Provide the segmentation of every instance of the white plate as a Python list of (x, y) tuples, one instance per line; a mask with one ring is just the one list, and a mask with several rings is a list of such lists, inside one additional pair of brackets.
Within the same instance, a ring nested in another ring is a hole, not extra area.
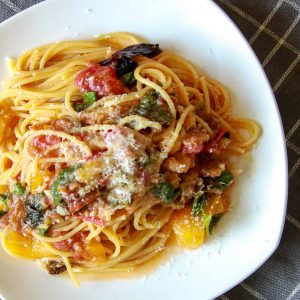
[(34, 299), (143, 299), (208, 299), (216, 297), (240, 282), (252, 273), (267, 260), (277, 247), (281, 236), (285, 214), (287, 193), (287, 164), (284, 137), (280, 118), (275, 100), (265, 75), (257, 59), (241, 34), (225, 14), (211, 1), (154, 0), (150, 1), (129, 0), (125, 1), (87, 0), (83, 1), (67, 0), (50, 0), (29, 9), (0, 24), (0, 80), (6, 76), (4, 58), (8, 56), (17, 56), (26, 49), (49, 42), (66, 39), (89, 38), (96, 34), (118, 31), (126, 31), (136, 33), (146, 38), (149, 42), (158, 43), (164, 48), (172, 49), (184, 56), (228, 87), (233, 98), (235, 110), (258, 121), (263, 129), (263, 134), (252, 153), (251, 160), (235, 188), (233, 195), (234, 209), (221, 222), (212, 238), (200, 249), (193, 251), (182, 251), (163, 262), (157, 270), (137, 278), (118, 278), (111, 280), (84, 281), (79, 289), (65, 276), (49, 276), (34, 263), (11, 258), (0, 252), (0, 290), (3, 298), (11, 300)]

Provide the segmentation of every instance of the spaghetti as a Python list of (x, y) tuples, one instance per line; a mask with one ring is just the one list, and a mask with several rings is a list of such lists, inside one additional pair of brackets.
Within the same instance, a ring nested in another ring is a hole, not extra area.
[(215, 224), (228, 209), (230, 203), (225, 192), (234, 180), (234, 172), (229, 170), (227, 161), (230, 156), (245, 153), (257, 140), (260, 130), (258, 125), (253, 121), (232, 116), (230, 98), (226, 90), (220, 83), (208, 78), (183, 58), (162, 50), (156, 45), (142, 43), (136, 36), (125, 33), (114, 33), (91, 40), (67, 41), (41, 46), (26, 52), (15, 61), (9, 61), (12, 75), (4, 84), (4, 89), (0, 94), (0, 206), (2, 234), (1, 239), (2, 246), (7, 253), (17, 257), (38, 259), (50, 274), (57, 274), (67, 270), (76, 284), (75, 272), (112, 272), (132, 269), (150, 259), (163, 249), (171, 233), (175, 235), (180, 246), (193, 248), (200, 246)]

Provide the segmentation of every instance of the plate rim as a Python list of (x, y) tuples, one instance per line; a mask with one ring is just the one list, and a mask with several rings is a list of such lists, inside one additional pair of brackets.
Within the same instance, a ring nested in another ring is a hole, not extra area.
[[(282, 199), (282, 203), (284, 207), (283, 211), (281, 215), (280, 224), (280, 228), (278, 231), (276, 241), (275, 238), (272, 245), (273, 247), (267, 252), (269, 253), (264, 253), (264, 258), (260, 262), (260, 263), (253, 268), (248, 270), (247, 274), (234, 281), (224, 289), (218, 292), (214, 297), (218, 297), (239, 284), (247, 278), (253, 274), (272, 256), (278, 247), (280, 243), (282, 236), (284, 228), (287, 208), (288, 194), (288, 161), (287, 150), (285, 140), (285, 136), (282, 119), (276, 99), (269, 81), (265, 72), (261, 64), (254, 51), (245, 37), (241, 31), (234, 22), (227, 14), (215, 1), (207, 0), (201, 0), (202, 2), (206, 2), (217, 10), (219, 14), (223, 15), (226, 19), (228, 23), (230, 23), (251, 54), (264, 79), (264, 84), (265, 84), (272, 99), (272, 104), (275, 109), (277, 117), (279, 121), (280, 137), (277, 137), (278, 140), (280, 138), (281, 151), (283, 155), (283, 164), (284, 168), (282, 176), (283, 182), (283, 189), (284, 199)], [(0, 23), (0, 29), (11, 23), (15, 22), (15, 20), (24, 15), (29, 14), (43, 6), (46, 6), (53, 2), (53, 3), (58, 2), (64, 0), (45, 0), (27, 8), (16, 14), (10, 17), (4, 21)], [(0, 293), (1, 296), (1, 290)]]

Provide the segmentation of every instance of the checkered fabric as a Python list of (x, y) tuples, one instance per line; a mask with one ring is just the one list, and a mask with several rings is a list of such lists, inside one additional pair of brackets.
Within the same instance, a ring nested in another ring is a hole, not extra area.
[[(265, 70), (275, 94), (281, 114), (286, 135), (289, 163), (289, 197), (288, 208), (283, 236), (279, 247), (272, 257), (257, 271), (243, 282), (217, 299), (225, 300), (230, 299), (235, 300), (262, 299), (279, 300), (283, 299), (290, 300), (300, 299), (300, 196), (300, 65), (300, 0), (214, 0), (218, 5), (226, 12), (239, 28), (251, 45)], [(40, 2), (39, 0), (0, 0), (0, 22), (30, 6)]]

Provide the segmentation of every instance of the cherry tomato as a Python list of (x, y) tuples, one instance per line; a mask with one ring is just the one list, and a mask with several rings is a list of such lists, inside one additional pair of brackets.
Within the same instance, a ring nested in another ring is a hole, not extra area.
[(112, 67), (108, 66), (101, 66), (97, 64), (85, 69), (78, 74), (75, 79), (75, 83), (79, 88), (81, 92), (89, 92), (93, 91), (97, 93), (99, 97), (104, 97), (104, 96), (121, 94), (125, 93), (126, 89), (122, 81), (118, 79), (115, 71)]

